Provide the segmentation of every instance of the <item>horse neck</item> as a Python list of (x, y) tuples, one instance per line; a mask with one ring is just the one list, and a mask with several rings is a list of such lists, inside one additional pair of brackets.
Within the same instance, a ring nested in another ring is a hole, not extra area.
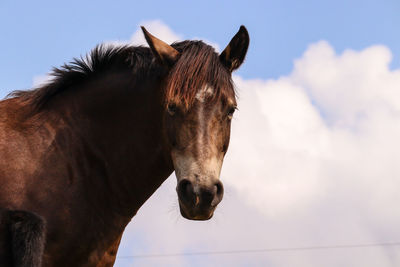
[(134, 79), (131, 72), (123, 73), (109, 73), (97, 80), (87, 83), (84, 87), (71, 93), (72, 104), (68, 104), (68, 98), (63, 102), (60, 97), (59, 103), (54, 104), (63, 115), (66, 125), (65, 129), (74, 129), (73, 138), (77, 139), (75, 151), (75, 155), (84, 166), (80, 168), (78, 180), (94, 203), (103, 203), (110, 212), (122, 214), (127, 217), (132, 217), (140, 207), (171, 173), (173, 169), (169, 154), (163, 140), (161, 93), (160, 86), (161, 82), (157, 79), (146, 79), (139, 81)]

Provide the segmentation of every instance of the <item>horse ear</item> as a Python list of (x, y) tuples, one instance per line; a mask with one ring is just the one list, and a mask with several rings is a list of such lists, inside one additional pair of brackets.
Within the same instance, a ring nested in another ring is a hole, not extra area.
[(159, 62), (169, 67), (171, 67), (176, 61), (177, 60), (180, 53), (175, 49), (171, 46), (157, 38), (151, 34), (142, 26), (141, 27), (145, 38), (153, 53), (156, 57)]
[(239, 30), (221, 54), (220, 57), (221, 62), (227, 67), (229, 71), (233, 71), (240, 67), (243, 62), (246, 55), (249, 44), (249, 35), (247, 29), (242, 25)]

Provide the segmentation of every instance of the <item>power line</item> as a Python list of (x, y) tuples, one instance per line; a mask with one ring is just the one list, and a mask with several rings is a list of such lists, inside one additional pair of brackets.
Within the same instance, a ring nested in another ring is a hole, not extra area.
[(276, 248), (256, 249), (236, 250), (214, 251), (185, 252), (181, 253), (155, 254), (142, 254), (127, 256), (118, 256), (117, 259), (142, 258), (151, 258), (172, 257), (191, 256), (212, 255), (235, 254), (259, 253), (272, 252), (283, 252), (300, 251), (315, 250), (338, 249), (354, 248), (377, 247), (400, 246), (400, 242), (388, 242), (386, 243), (376, 243), (360, 244), (338, 245), (320, 246), (298, 247)]

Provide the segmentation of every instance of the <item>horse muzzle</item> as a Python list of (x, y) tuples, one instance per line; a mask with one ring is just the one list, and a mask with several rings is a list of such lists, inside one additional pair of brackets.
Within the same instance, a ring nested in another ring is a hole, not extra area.
[(177, 190), (179, 201), (180, 211), (183, 217), (187, 219), (194, 220), (207, 220), (211, 218), (217, 205), (222, 201), (223, 195), (224, 190), (221, 182), (217, 181), (208, 185), (196, 184), (187, 179), (184, 179), (178, 182)]

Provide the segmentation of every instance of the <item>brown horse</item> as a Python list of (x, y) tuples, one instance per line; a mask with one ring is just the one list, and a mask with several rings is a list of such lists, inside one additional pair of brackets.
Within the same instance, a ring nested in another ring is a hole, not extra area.
[(169, 45), (153, 36), (142, 28), (150, 48), (126, 46), (116, 47), (97, 46), (85, 59), (76, 59), (71, 63), (53, 70), (53, 80), (35, 90), (14, 92), (0, 104), (0, 266), (112, 266), (124, 228), (142, 205), (175, 169), (177, 180), (177, 190), (181, 214), (187, 219), (198, 220), (209, 220), (223, 195), (223, 187), (219, 179), (223, 159), (229, 144), (231, 119), (236, 107), (235, 93), (231, 78), (231, 72), (239, 67), (245, 58), (249, 42), (247, 31), (243, 25), (220, 56), (211, 47), (200, 41), (184, 41)]

